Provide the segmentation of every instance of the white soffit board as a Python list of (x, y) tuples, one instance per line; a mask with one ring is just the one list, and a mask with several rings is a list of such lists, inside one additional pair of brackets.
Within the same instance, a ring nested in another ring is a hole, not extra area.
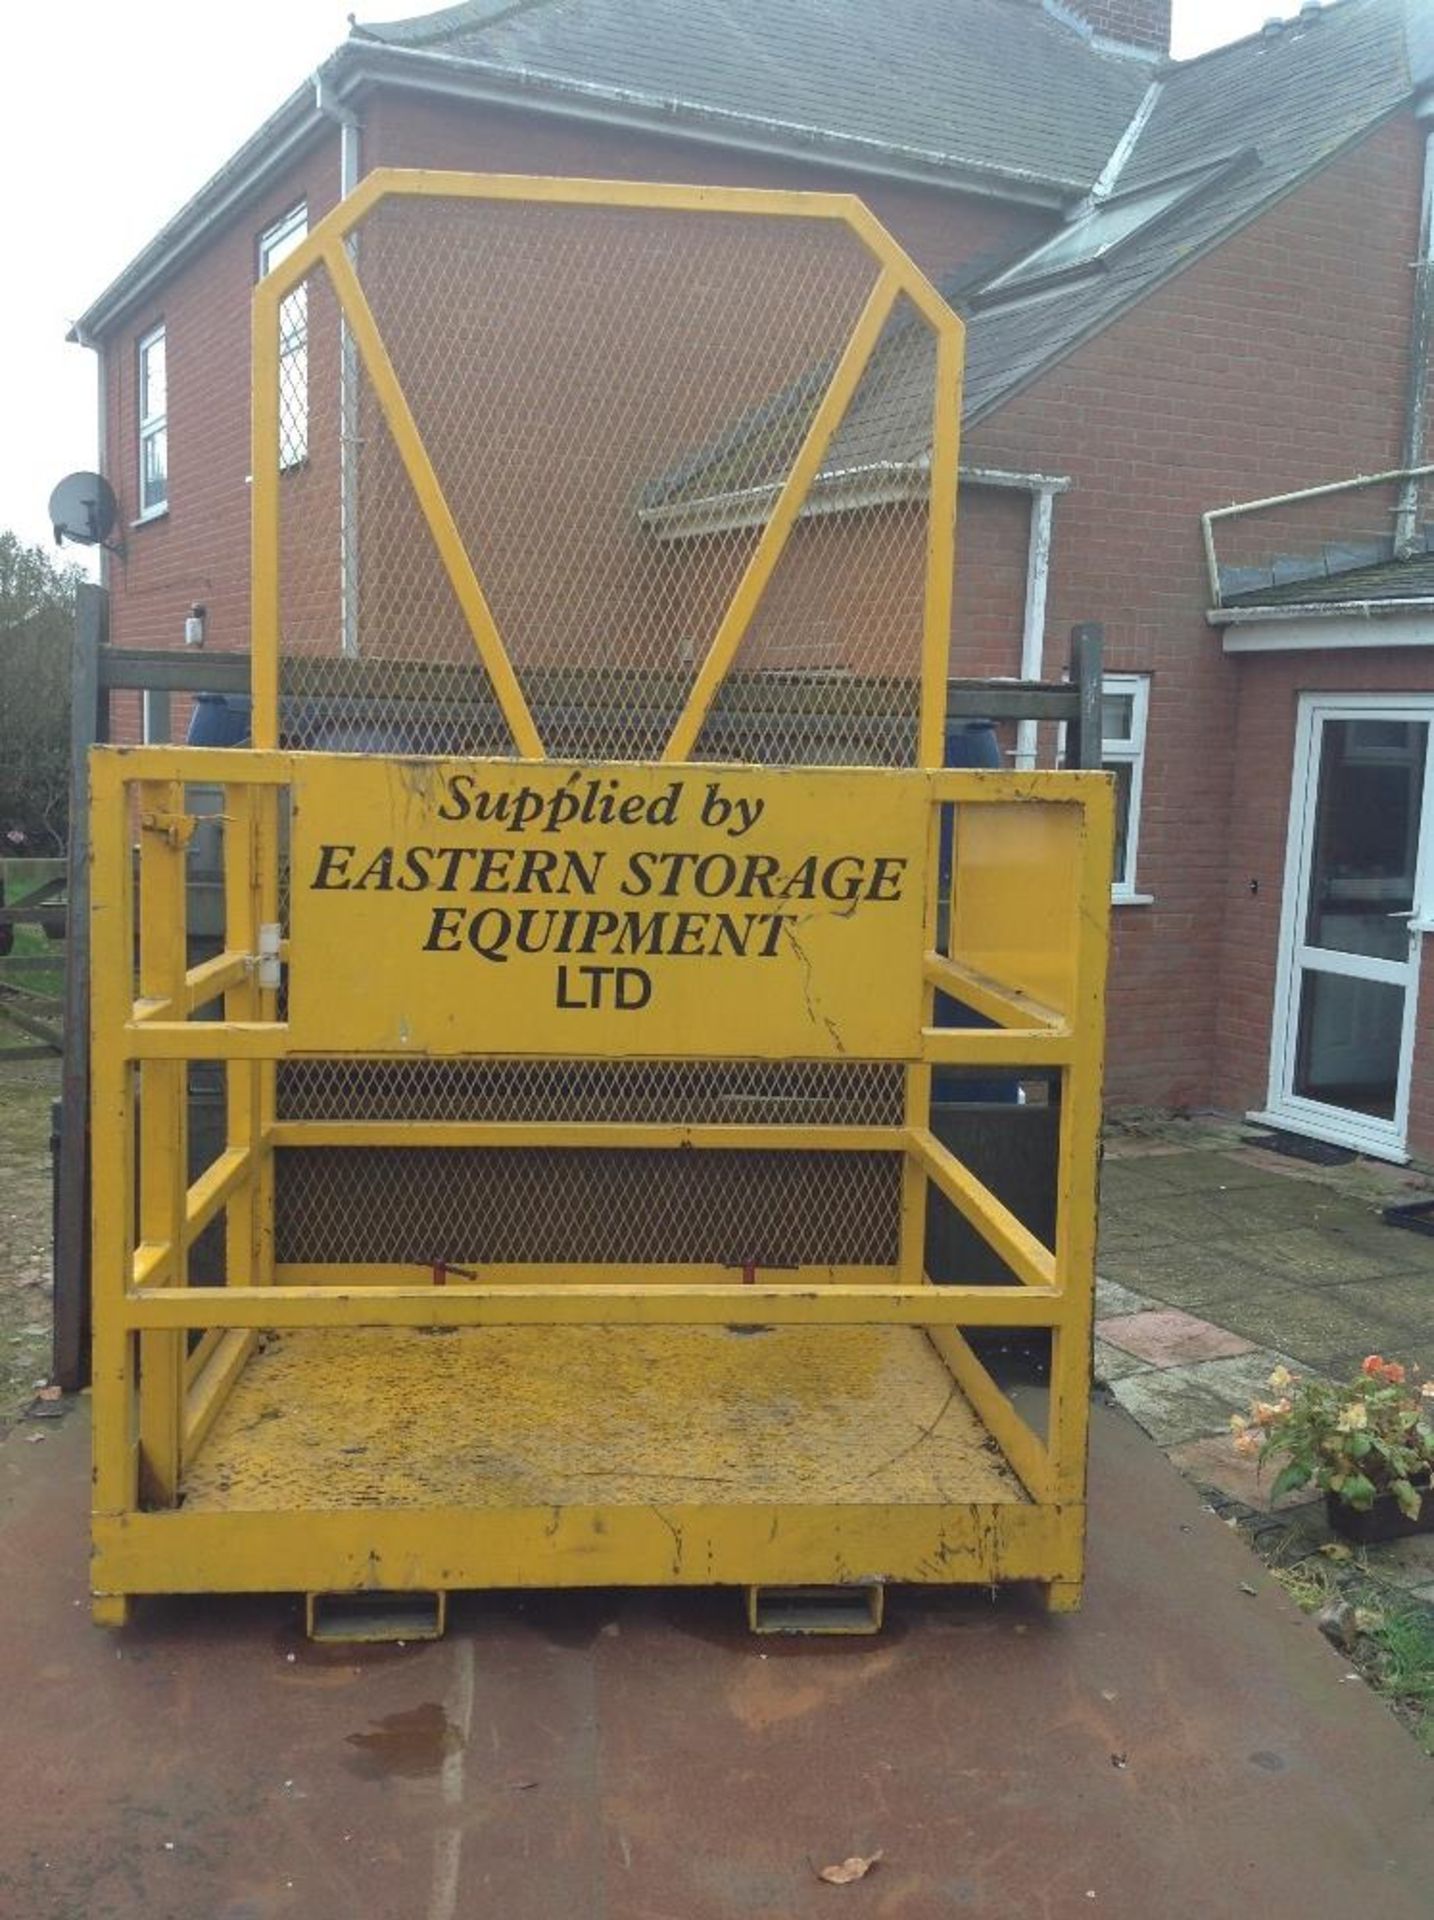
[(1360, 616), (1284, 620), (1224, 626), (1222, 634), (1223, 652), (1233, 654), (1349, 649), (1434, 648), (1434, 615), (1422, 613), (1417, 615), (1371, 618)]

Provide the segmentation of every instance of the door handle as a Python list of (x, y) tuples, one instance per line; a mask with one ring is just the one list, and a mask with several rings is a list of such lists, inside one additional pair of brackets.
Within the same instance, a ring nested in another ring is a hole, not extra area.
[(1408, 922), (1422, 917), (1418, 910), (1388, 912), (1385, 917)]

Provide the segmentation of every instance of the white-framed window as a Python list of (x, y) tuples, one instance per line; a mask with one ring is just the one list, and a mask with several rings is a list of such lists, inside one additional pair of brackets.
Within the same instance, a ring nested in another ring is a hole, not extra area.
[[(307, 285), (299, 285), (282, 301), (279, 314), (279, 373), (280, 465), (284, 470), (305, 462), (308, 452), (308, 420)], [(296, 249), (307, 236), (307, 204), (301, 203), (258, 237), (258, 272), (261, 279)]]
[(137, 382), (139, 518), (143, 519), (164, 513), (168, 505), (167, 464), (167, 388), (165, 327), (162, 322), (141, 337), (137, 346)]
[(1130, 901), (1147, 898), (1137, 887), (1137, 859), (1149, 701), (1150, 677), (1144, 674), (1106, 674), (1102, 683), (1102, 767), (1116, 776), (1116, 834), (1112, 899)]

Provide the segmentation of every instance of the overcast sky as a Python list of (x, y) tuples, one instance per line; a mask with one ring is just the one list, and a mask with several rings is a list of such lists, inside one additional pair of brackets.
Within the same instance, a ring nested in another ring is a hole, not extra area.
[[(344, 36), (353, 0), (246, 0), (238, 8), (202, 0), (70, 0), (62, 7), (4, 6), (4, 54), (0, 66), (0, 166), (6, 227), (7, 291), (0, 305), (0, 522), (30, 540), (50, 538), (45, 509), (51, 485), (64, 473), (96, 462), (94, 359), (64, 340), (68, 325), (153, 234)], [(1184, 57), (1255, 30), (1266, 17), (1297, 13), (1297, 0), (1175, 0), (1174, 52)], [(401, 18), (405, 0), (358, 9), (360, 18)]]

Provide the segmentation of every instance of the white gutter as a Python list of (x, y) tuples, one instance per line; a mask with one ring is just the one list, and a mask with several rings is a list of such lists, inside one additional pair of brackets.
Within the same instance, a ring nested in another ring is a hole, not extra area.
[[(927, 460), (877, 461), (818, 474), (799, 513), (804, 519), (923, 499), (929, 486)], [(780, 494), (783, 482), (775, 481), (690, 500), (638, 508), (638, 522), (665, 542), (763, 526)]]
[(669, 132), (684, 139), (847, 168), (880, 177), (944, 186), (947, 190), (1059, 209), (1084, 190), (1083, 180), (1052, 177), (1021, 168), (985, 168), (943, 150), (908, 146), (763, 115), (751, 115), (678, 96), (660, 97), (609, 84), (578, 80), (506, 63), (487, 63), (427, 49), (395, 46), (376, 40), (349, 42), (336, 58), (347, 55), (355, 67), (351, 81), (373, 78), (435, 92), (453, 92), (482, 102), (599, 121), (646, 131)]
[[(929, 490), (929, 455), (906, 461), (874, 461), (818, 474), (802, 507), (800, 518), (816, 518), (885, 505), (920, 502)], [(638, 508), (638, 521), (661, 540), (670, 541), (763, 526), (782, 489), (776, 481), (697, 499)], [(1063, 492), (1073, 485), (1069, 477), (962, 465), (959, 474), (961, 485), (1012, 489), (1039, 495)]]
[(1226, 626), (1221, 631), (1222, 652), (1228, 656), (1253, 654), (1408, 649), (1434, 649), (1434, 599), (1420, 602), (1389, 603), (1379, 608), (1374, 618), (1370, 607), (1290, 609), (1291, 613), (1302, 617)]
[(1377, 619), (1412, 613), (1424, 613), (1434, 608), (1434, 596), (1402, 599), (1376, 598), (1356, 600), (1213, 608), (1206, 612), (1207, 623), (1212, 626), (1259, 625), (1297, 620)]

